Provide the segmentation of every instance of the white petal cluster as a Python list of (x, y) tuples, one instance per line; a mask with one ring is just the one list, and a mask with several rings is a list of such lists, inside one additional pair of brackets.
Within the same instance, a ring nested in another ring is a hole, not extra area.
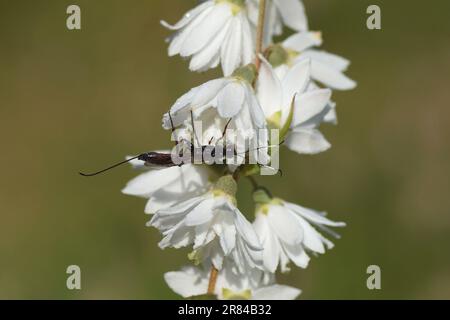
[[(218, 277), (214, 292), (218, 299), (223, 300), (292, 300), (298, 297), (301, 292), (300, 290), (289, 286), (276, 284), (274, 275), (261, 272), (255, 272), (251, 275), (247, 276), (236, 275), (233, 271), (231, 267), (227, 266), (220, 271)], [(209, 273), (207, 269), (203, 269), (191, 266), (187, 266), (178, 271), (166, 273), (164, 277), (167, 283), (172, 290), (185, 298), (204, 295), (207, 291), (209, 279)]]
[(236, 206), (233, 191), (229, 192), (221, 185), (233, 183), (233, 178), (227, 176), (219, 179), (215, 187), (205, 194), (179, 203), (173, 206), (157, 211), (150, 222), (150, 225), (155, 227), (163, 233), (163, 239), (159, 245), (162, 249), (169, 247), (178, 248), (193, 245), (194, 254), (192, 256), (197, 262), (212, 263), (217, 270), (222, 269), (224, 257), (232, 257), (241, 273), (247, 270), (261, 267), (262, 257), (262, 249), (258, 238), (252, 226), (242, 214)]
[(314, 49), (322, 44), (322, 36), (320, 32), (300, 32), (289, 37), (282, 43), (282, 47), (288, 50), (290, 58), (283, 65), (279, 66), (276, 70), (278, 74), (284, 74), (289, 68), (305, 59), (310, 59), (311, 63), (311, 78), (316, 81), (321, 83), (327, 87), (337, 90), (350, 90), (356, 87), (356, 82), (347, 77), (344, 73), (350, 65), (350, 61), (340, 56), (325, 51)]
[(236, 68), (251, 62), (254, 56), (254, 32), (251, 26), (246, 12), (244, 0), (209, 0), (202, 3), (190, 11), (178, 22), (174, 26), (163, 21), (162, 24), (169, 29), (176, 32), (169, 40), (169, 56), (178, 55), (191, 58), (189, 68), (193, 71), (204, 71), (211, 68), (216, 68), (220, 63), (225, 76), (231, 75)]
[[(161, 209), (169, 207), (181, 201), (188, 200), (205, 192), (211, 187), (210, 180), (214, 173), (205, 166), (197, 166), (190, 164), (181, 167), (172, 167), (159, 170), (148, 170), (144, 173), (131, 180), (122, 191), (124, 194), (147, 198), (148, 201), (144, 211), (151, 215)], [(136, 160), (134, 163), (139, 166), (143, 167), (141, 161)]]
[(302, 154), (315, 154), (326, 150), (331, 146), (318, 129), (321, 123), (325, 121), (326, 116), (330, 111), (329, 102), (332, 93), (330, 89), (310, 88), (311, 59), (304, 59), (296, 64), (285, 72), (281, 78), (277, 74), (270, 64), (265, 60), (263, 60), (257, 86), (258, 97), (263, 110), (268, 121), (273, 127), (280, 129), (288, 125), (289, 129), (286, 140), (286, 146), (292, 150)]
[[(231, 126), (249, 132), (256, 128), (264, 128), (266, 123), (262, 110), (257, 100), (253, 89), (247, 80), (237, 76), (230, 76), (209, 81), (199, 86), (192, 89), (177, 100), (170, 110), (174, 126), (177, 127), (182, 124), (190, 121), (190, 112), (192, 111), (195, 119), (207, 123), (208, 113), (209, 109), (214, 108), (220, 118), (225, 122), (229, 119), (232, 119)], [(163, 126), (167, 129), (172, 128), (168, 113), (163, 118)]]
[(300, 268), (307, 268), (310, 259), (308, 253), (323, 254), (326, 248), (331, 250), (333, 243), (324, 237), (317, 229), (323, 230), (333, 235), (338, 236), (327, 227), (344, 227), (346, 223), (340, 222), (334, 222), (326, 218), (324, 213), (323, 213), (284, 201), (280, 199), (274, 198), (270, 202), (260, 205), (257, 210), (254, 226), (264, 249), (263, 255), (264, 265), (267, 270), (274, 273), (279, 266), (283, 272), (289, 271), (288, 264), (291, 261)]
[[(266, 12), (265, 36), (264, 40), (266, 44), (270, 44), (274, 36), (280, 36), (283, 32), (283, 26), (286, 26), (295, 31), (304, 31), (308, 30), (308, 21), (302, 1), (298, 0), (272, 0), (267, 2)], [(250, 20), (255, 26), (257, 25), (259, 4), (259, 0), (248, 0), (247, 4)]]
[[(250, 148), (253, 152), (253, 156), (261, 163), (266, 163), (268, 158), (268, 143), (265, 117), (251, 84), (255, 68), (251, 65), (240, 69), (243, 75), (239, 74), (209, 81), (192, 89), (179, 98), (170, 109), (169, 113), (165, 114), (163, 118), (163, 127), (170, 130), (173, 124), (174, 127), (184, 126), (184, 128), (191, 128), (191, 136), (199, 139), (201, 144), (205, 145), (212, 141), (221, 140), (223, 131), (226, 126), (233, 135), (226, 137), (225, 141), (233, 141), (237, 151), (241, 153), (249, 150), (250, 146), (255, 146), (259, 148)], [(192, 121), (191, 117), (196, 121), (200, 121), (202, 128), (200, 136), (191, 126)], [(238, 157), (238, 161), (243, 161), (243, 157)]]

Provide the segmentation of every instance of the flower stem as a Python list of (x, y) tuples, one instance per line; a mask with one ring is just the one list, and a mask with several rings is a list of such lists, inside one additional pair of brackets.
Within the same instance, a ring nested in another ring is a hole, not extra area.
[(217, 282), (218, 270), (213, 266), (211, 266), (210, 276), (209, 281), (207, 294), (210, 295), (214, 295), (215, 291), (216, 283)]
[(252, 185), (252, 186), (255, 191), (259, 186), (257, 182), (254, 178), (255, 177), (249, 176), (247, 176), (247, 177)]
[(256, 49), (256, 57), (255, 64), (258, 71), (259, 69), (261, 64), (261, 60), (259, 56), (262, 52), (263, 48), (264, 24), (265, 26), (266, 5), (266, 0), (260, 0), (259, 3), (259, 7), (258, 24), (257, 28)]

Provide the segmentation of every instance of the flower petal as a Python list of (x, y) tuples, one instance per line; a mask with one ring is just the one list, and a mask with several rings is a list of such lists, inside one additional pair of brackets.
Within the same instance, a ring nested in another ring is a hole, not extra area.
[(221, 48), (221, 60), (224, 76), (229, 76), (241, 65), (242, 43), (242, 27), (240, 19), (237, 17), (233, 17), (231, 25), (228, 31), (228, 34)]
[(207, 82), (199, 86), (197, 91), (191, 102), (192, 108), (200, 107), (205, 105), (211, 102), (218, 94), (229, 82), (229, 80), (225, 78), (218, 78), (220, 79), (215, 79)]
[(332, 146), (317, 129), (309, 128), (296, 128), (289, 134), (287, 139), (285, 143), (288, 148), (301, 154), (316, 154), (327, 150)]
[(199, 71), (205, 69), (208, 65), (216, 56), (216, 55), (220, 53), (220, 49), (223, 44), (224, 40), (228, 33), (229, 28), (232, 20), (229, 20), (222, 29), (218, 32), (217, 36), (213, 38), (211, 42), (199, 52), (192, 57), (189, 67), (191, 71)]
[(253, 224), (255, 230), (260, 240), (261, 244), (263, 248), (263, 258), (264, 266), (269, 272), (274, 273), (278, 267), (280, 251), (280, 245), (274, 234), (271, 230), (268, 224), (268, 220), (266, 215), (262, 214), (257, 214), (256, 218)]
[(308, 222), (298, 215), (297, 217), (299, 221), (302, 226), (304, 235), (303, 240), (303, 244), (306, 248), (310, 250), (321, 254), (325, 253), (325, 248), (322, 239), (322, 235), (315, 230)]
[(239, 83), (234, 81), (226, 85), (219, 93), (217, 99), (217, 110), (219, 114), (222, 118), (231, 118), (238, 114), (242, 107), (245, 99), (245, 88)]
[(346, 71), (349, 65), (350, 65), (350, 61), (346, 58), (324, 51), (310, 49), (302, 53), (302, 56), (310, 58), (313, 60), (319, 61), (339, 71)]
[(326, 108), (331, 97), (331, 90), (327, 89), (320, 89), (307, 92), (301, 95), (296, 97), (295, 102), (294, 113), (292, 123), (292, 127), (298, 126), (314, 117), (322, 112)]
[(301, 290), (290, 286), (274, 284), (274, 285), (269, 286), (254, 290), (252, 297), (253, 300), (293, 300), (297, 298), (301, 294)]
[(183, 16), (181, 20), (178, 21), (175, 25), (171, 25), (165, 21), (161, 21), (161, 24), (165, 27), (170, 30), (178, 30), (185, 27), (188, 24), (206, 9), (214, 5), (214, 3), (210, 1), (207, 1), (190, 10)]
[(322, 62), (316, 60), (312, 60), (311, 65), (311, 74), (312, 78), (333, 89), (340, 90), (350, 90), (356, 87), (356, 82), (349, 78), (340, 71)]
[(255, 124), (256, 128), (257, 128), (261, 129), (266, 127), (266, 121), (263, 110), (262, 109), (256, 97), (252, 88), (247, 83), (246, 88), (246, 98), (248, 105), (249, 111), (254, 124)]
[(293, 263), (299, 267), (304, 268), (308, 266), (310, 259), (305, 250), (301, 245), (292, 245), (294, 246), (288, 245), (284, 245), (286, 246), (283, 246), (285, 252), (289, 258), (290, 259), (291, 259)]
[(252, 226), (248, 221), (237, 208), (233, 206), (233, 210), (235, 213), (235, 221), (237, 230), (242, 238), (243, 238), (250, 247), (251, 248), (257, 250), (261, 250), (262, 248), (260, 244), (259, 240)]
[(165, 186), (170, 183), (180, 178), (182, 172), (179, 167), (171, 167), (166, 169), (156, 170), (151, 170), (140, 175), (131, 180), (121, 192), (128, 195), (133, 195), (137, 196), (148, 197), (154, 192)]
[(209, 198), (205, 199), (201, 202), (188, 213), (185, 220), (185, 224), (188, 226), (195, 226), (200, 225), (209, 221), (212, 219), (214, 214), (213, 209), (215, 202), (215, 198)]
[(320, 32), (300, 32), (295, 34), (294, 34), (286, 39), (283, 43), (283, 47), (299, 52), (302, 52), (307, 49), (314, 46), (319, 46), (322, 44), (322, 40)]
[(208, 188), (209, 184), (208, 179), (209, 173), (207, 168), (190, 164), (187, 164), (181, 167), (182, 174), (179, 178), (169, 183), (152, 194), (145, 208), (145, 212), (152, 214), (162, 209), (173, 205), (179, 202), (184, 201), (197, 196)]
[(264, 113), (266, 118), (271, 117), (275, 113), (281, 110), (283, 99), (281, 82), (280, 81), (269, 62), (261, 56), (261, 65), (257, 82), (256, 87), (256, 91), (258, 95), (258, 100), (261, 107)]
[(335, 103), (331, 101), (329, 103), (329, 110), (325, 115), (323, 119), (324, 122), (329, 123), (336, 125), (338, 122), (337, 114), (336, 109), (336, 103)]
[(284, 24), (290, 28), (296, 31), (306, 31), (308, 28), (308, 23), (304, 7), (301, 1), (295, 0), (274, 0), (275, 3), (282, 17)]
[(187, 38), (191, 33), (203, 20), (207, 18), (213, 7), (209, 7), (204, 10), (190, 23), (186, 27), (182, 29), (171, 37), (169, 46), (168, 51), (169, 56), (173, 56), (180, 53), (181, 49)]
[(201, 197), (196, 197), (177, 204), (177, 205), (159, 210), (155, 216), (155, 217), (160, 216), (167, 216), (177, 214), (181, 214), (185, 213), (192, 208), (196, 206), (204, 200), (204, 197), (199, 196)]
[(224, 252), (224, 255), (228, 256), (235, 247), (236, 241), (236, 229), (233, 223), (232, 218), (228, 215), (227, 215), (229, 219), (228, 223), (225, 221), (223, 221), (222, 226), (222, 232), (220, 235), (220, 240), (221, 246)]
[(242, 65), (246, 65), (250, 63), (251, 63), (254, 58), (255, 45), (254, 44), (254, 38), (250, 24), (248, 20), (245, 15), (240, 15), (242, 26)]
[(195, 87), (184, 94), (179, 98), (175, 102), (170, 109), (170, 111), (172, 114), (172, 116), (179, 111), (184, 108), (188, 107), (192, 102), (192, 101), (197, 93), (199, 91), (201, 87)]
[(286, 203), (286, 206), (294, 212), (300, 215), (306, 219), (314, 223), (333, 227), (344, 227), (347, 225), (343, 222), (335, 222), (330, 220), (325, 217), (325, 213), (319, 213), (319, 212), (312, 209), (307, 208), (291, 203)]
[(287, 72), (282, 81), (283, 93), (283, 104), (290, 104), (295, 93), (296, 94), (303, 93), (306, 89), (308, 85), (310, 80), (310, 76), (311, 62), (309, 59), (303, 59), (297, 63)]
[(299, 244), (301, 241), (303, 236), (301, 227), (298, 222), (295, 215), (291, 213), (288, 209), (283, 206), (279, 205), (271, 205), (269, 211), (267, 215), (268, 222), (271, 229), (277, 236), (282, 242), (292, 245)]
[(206, 18), (199, 24), (194, 28), (183, 43), (180, 53), (181, 56), (185, 57), (189, 56), (198, 52), (202, 49), (218, 34), (222, 27), (226, 24), (227, 20), (231, 18), (232, 14), (229, 6), (225, 4), (216, 4)]
[(280, 122), (284, 124), (289, 115), (291, 108), (292, 101), (296, 94), (300, 94), (305, 91), (310, 80), (310, 60), (305, 59), (296, 64), (289, 70), (285, 76), (282, 81), (283, 94), (282, 105), (282, 119)]
[(205, 294), (207, 290), (208, 283), (207, 278), (200, 269), (191, 266), (183, 268), (181, 271), (172, 272), (168, 272), (164, 274), (164, 278), (169, 287), (175, 292), (180, 295), (184, 298)]

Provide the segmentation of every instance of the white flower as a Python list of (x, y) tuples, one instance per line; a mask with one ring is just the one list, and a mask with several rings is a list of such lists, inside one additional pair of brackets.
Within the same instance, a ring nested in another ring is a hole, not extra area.
[[(308, 23), (303, 4), (301, 0), (269, 0), (267, 3), (266, 15), (264, 33), (264, 41), (266, 45), (271, 44), (273, 36), (278, 36), (282, 34), (283, 30), (283, 24), (295, 31), (304, 31), (308, 30)], [(259, 0), (247, 0), (247, 6), (251, 22), (256, 26), (258, 21)]]
[[(275, 68), (275, 71), (280, 78), (284, 77), (288, 70), (297, 64), (302, 62), (306, 59), (311, 60), (311, 79), (322, 83), (326, 86), (338, 90), (348, 90), (352, 89), (356, 86), (355, 82), (344, 74), (350, 63), (347, 59), (341, 57), (324, 51), (319, 51), (311, 48), (322, 45), (322, 38), (320, 32), (301, 32), (291, 36), (281, 44), (272, 46), (270, 49), (269, 60)], [(328, 103), (328, 112), (323, 119), (324, 122), (336, 124), (337, 122), (336, 109), (335, 111), (336, 103), (331, 100)], [(311, 91), (320, 88), (313, 80), (308, 86), (307, 91)]]
[(163, 239), (159, 244), (161, 248), (171, 247), (178, 248), (185, 247), (193, 244), (194, 252), (190, 257), (197, 262), (212, 263), (218, 270), (222, 268), (224, 257), (230, 257), (235, 262), (241, 273), (251, 269), (261, 267), (261, 246), (252, 226), (237, 208), (235, 202), (236, 183), (231, 176), (225, 176), (220, 178), (213, 188), (208, 192), (202, 195), (179, 203), (171, 207), (157, 211), (150, 222), (151, 225), (159, 229), (163, 234)]
[[(247, 151), (250, 144), (260, 149), (253, 148), (255, 159), (261, 157), (259, 163), (267, 164), (267, 154), (268, 150), (267, 145), (268, 143), (265, 118), (251, 85), (256, 73), (254, 65), (249, 65), (236, 70), (233, 76), (212, 80), (192, 89), (177, 100), (170, 110), (170, 114), (175, 128), (182, 125), (189, 127), (191, 123), (191, 111), (195, 121), (200, 121), (202, 125), (203, 136), (195, 131), (195, 136), (199, 138), (201, 144), (206, 146), (213, 136), (215, 141), (219, 140), (226, 125), (230, 121), (227, 127), (234, 136), (224, 139), (239, 143), (235, 146), (239, 152)], [(168, 112), (163, 118), (163, 125), (164, 129), (170, 129), (172, 125)]]
[(341, 90), (350, 90), (356, 87), (356, 83), (344, 74), (350, 64), (349, 60), (334, 54), (312, 48), (322, 44), (321, 32), (301, 32), (291, 36), (282, 42), (282, 47), (288, 50), (289, 60), (284, 64), (280, 65), (275, 71), (279, 74), (283, 74), (292, 66), (304, 59), (311, 59), (311, 78), (319, 82), (332, 89)]
[[(269, 126), (280, 129), (282, 135), (281, 139), (284, 139), (283, 135), (288, 134), (285, 143), (288, 148), (301, 154), (315, 154), (327, 150), (330, 146), (329, 142), (327, 141), (317, 128), (324, 120), (330, 109), (329, 102), (331, 95), (331, 90), (327, 89), (317, 89), (308, 91), (310, 80), (310, 61), (307, 59), (302, 60), (286, 71), (281, 79), (279, 78), (269, 63), (263, 58), (257, 85), (258, 99), (263, 110)], [(286, 130), (288, 125), (289, 131)]]
[[(155, 170), (151, 169), (131, 180), (122, 191), (124, 194), (142, 197), (149, 199), (145, 209), (145, 213), (152, 214), (158, 210), (171, 206), (178, 202), (184, 201), (203, 193), (211, 187), (210, 179), (213, 175), (212, 171), (205, 166), (187, 164), (180, 167), (177, 166)], [(135, 159), (131, 164), (141, 167), (143, 162)]]
[(270, 272), (274, 273), (279, 265), (282, 271), (285, 272), (289, 270), (288, 265), (289, 261), (302, 268), (306, 268), (309, 262), (308, 252), (323, 254), (326, 248), (330, 249), (333, 247), (333, 243), (320, 234), (315, 228), (323, 230), (337, 237), (339, 236), (326, 227), (344, 227), (346, 223), (340, 222), (334, 222), (325, 218), (325, 214), (290, 203), (276, 198), (271, 199), (262, 201), (258, 206), (254, 223), (254, 227), (258, 235), (264, 249), (263, 258), (265, 268)]
[(191, 71), (202, 71), (216, 67), (220, 62), (225, 76), (232, 74), (235, 69), (252, 61), (254, 54), (253, 32), (246, 13), (245, 4), (245, 0), (209, 0), (202, 3), (190, 11), (178, 22), (173, 26), (163, 21), (162, 24), (169, 29), (177, 32), (170, 39), (169, 52), (169, 56), (173, 56), (178, 54), (183, 57), (191, 57), (190, 66)]
[[(215, 288), (215, 294), (219, 300), (236, 300), (240, 299), (253, 300), (292, 300), (298, 297), (301, 292), (300, 290), (289, 286), (276, 284), (274, 275), (264, 274), (261, 272), (254, 272), (250, 278), (241, 275), (237, 275), (228, 267), (226, 267), (219, 272)], [(207, 291), (209, 280), (209, 274), (208, 269), (202, 269), (191, 266), (183, 267), (180, 271), (166, 273), (164, 277), (169, 287), (175, 292), (185, 298), (204, 295)]]
[[(190, 121), (190, 111), (193, 111), (195, 119), (198, 119), (205, 109), (215, 108), (219, 116), (225, 120), (236, 117), (240, 119), (233, 122), (237, 123), (243, 121), (240, 117), (250, 121), (246, 127), (251, 126), (258, 128), (264, 128), (265, 124), (265, 120), (251, 84), (256, 72), (252, 64), (242, 69), (245, 74), (236, 74), (232, 76), (212, 80), (192, 89), (178, 99), (170, 110), (175, 128), (187, 120)], [(172, 128), (168, 114), (165, 114), (163, 121), (163, 126), (167, 129)]]
[[(332, 124), (336, 125), (338, 122), (336, 110), (336, 102), (333, 101), (330, 95), (330, 99), (327, 104), (327, 109), (328, 111), (323, 118), (323, 122)], [(316, 90), (321, 89), (314, 81), (311, 81), (307, 88), (307, 91), (312, 91)]]

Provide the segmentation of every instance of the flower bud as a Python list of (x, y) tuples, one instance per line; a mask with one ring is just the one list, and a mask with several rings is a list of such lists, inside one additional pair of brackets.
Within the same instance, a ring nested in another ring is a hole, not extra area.
[(237, 184), (235, 180), (232, 175), (226, 175), (219, 178), (219, 179), (216, 183), (213, 192), (218, 194), (219, 196), (221, 193), (225, 193), (225, 194), (233, 199), (235, 199), (235, 198), (237, 191)]
[(255, 81), (257, 74), (257, 70), (255, 65), (253, 64), (249, 64), (247, 65), (239, 68), (235, 70), (232, 76), (246, 81), (250, 84), (251, 84)]

